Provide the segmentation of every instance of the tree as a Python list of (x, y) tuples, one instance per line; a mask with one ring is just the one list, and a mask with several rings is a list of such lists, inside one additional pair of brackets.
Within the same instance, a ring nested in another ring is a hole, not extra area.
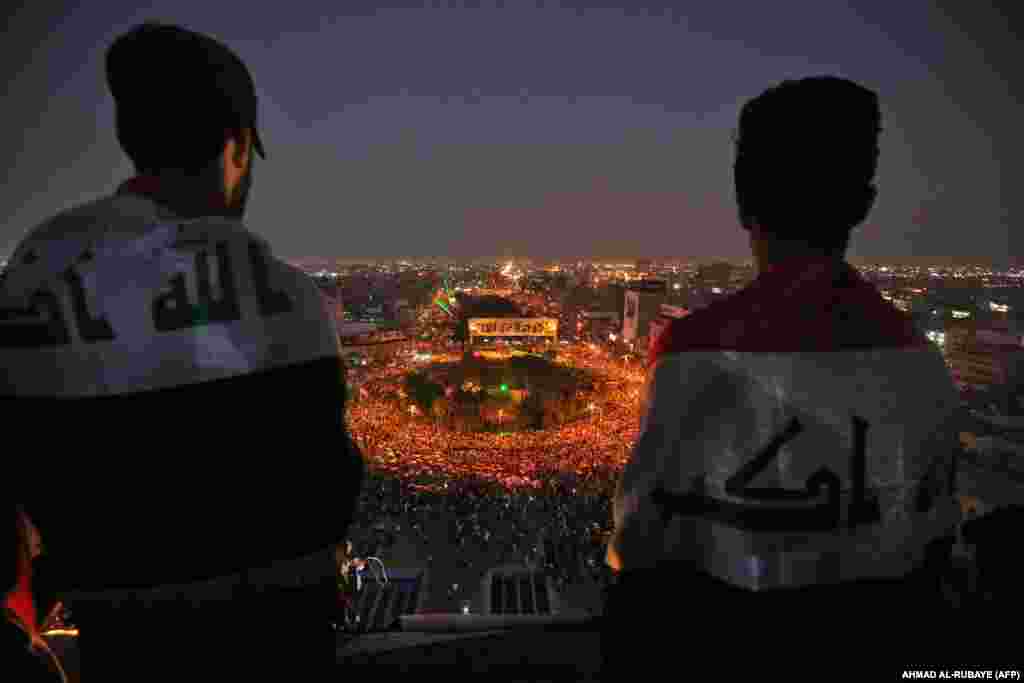
[(468, 319), (464, 316), (457, 321), (452, 337), (453, 341), (465, 344), (468, 340)]
[(410, 398), (423, 414), (428, 415), (432, 414), (434, 402), (437, 398), (443, 397), (444, 393), (444, 389), (440, 384), (430, 381), (427, 377), (420, 373), (412, 373), (406, 377), (405, 383), (407, 392)]
[(545, 395), (547, 393), (538, 387), (531, 387), (522, 405), (522, 410), (529, 418), (531, 425), (538, 429), (543, 429), (544, 425)]

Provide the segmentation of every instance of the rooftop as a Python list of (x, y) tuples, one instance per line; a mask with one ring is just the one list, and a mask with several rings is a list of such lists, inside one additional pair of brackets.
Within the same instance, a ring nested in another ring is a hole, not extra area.
[(485, 675), (492, 681), (523, 680), (567, 681), (600, 681), (600, 638), (597, 621), (573, 626), (557, 625), (473, 633), (439, 634), (396, 633), (364, 636), (359, 643), (340, 644), (338, 652), (338, 665), (347, 669), (364, 668), (391, 681), (390, 674), (417, 672), (434, 676), (443, 675), (445, 681), (468, 678), (479, 680)]

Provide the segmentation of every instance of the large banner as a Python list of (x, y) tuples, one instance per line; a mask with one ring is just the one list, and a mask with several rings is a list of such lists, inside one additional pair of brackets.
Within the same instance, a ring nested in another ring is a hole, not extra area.
[(626, 342), (635, 342), (637, 338), (639, 310), (639, 294), (635, 291), (626, 291), (625, 296), (625, 303), (623, 321), (623, 337)]
[(542, 336), (554, 339), (557, 334), (558, 319), (553, 318), (471, 318), (468, 322), (469, 334), (472, 339), (476, 337), (518, 336)]

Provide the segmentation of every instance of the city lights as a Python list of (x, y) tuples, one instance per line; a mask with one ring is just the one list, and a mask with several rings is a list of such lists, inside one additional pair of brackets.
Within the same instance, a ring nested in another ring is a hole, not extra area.
[[(573, 421), (541, 430), (502, 432), (462, 432), (438, 426), (413, 405), (404, 408), (405, 398), (396, 389), (412, 366), (370, 366), (366, 383), (367, 397), (351, 405), (346, 412), (349, 429), (372, 470), (402, 477), (434, 476), (456, 481), (474, 477), (496, 482), (512, 489), (539, 487), (543, 484), (542, 472), (566, 472), (585, 477), (604, 471), (609, 478), (622, 467), (636, 439), (639, 422), (639, 390), (645, 375), (624, 365), (618, 358), (592, 354), (590, 345), (570, 345), (562, 348), (560, 362), (590, 372), (608, 387), (599, 391), (600, 400), (588, 400), (581, 406), (592, 419)], [(502, 430), (511, 426), (514, 413), (505, 407), (494, 409), (495, 420)], [(467, 382), (459, 386), (465, 391), (482, 396), (477, 385)], [(509, 391), (508, 382), (492, 385), (503, 393)]]
[[(403, 525), (414, 538), (455, 539), (454, 553), (481, 572), (503, 563), (533, 560), (536, 530), (527, 530), (520, 520), (535, 520), (540, 528), (552, 533), (551, 510), (567, 521), (560, 543), (593, 553), (593, 565), (603, 566), (614, 525), (610, 505), (617, 483), (639, 437), (652, 334), (744, 287), (758, 275), (752, 265), (698, 275), (699, 268), (644, 264), (645, 278), (667, 282), (667, 287), (633, 309), (623, 297), (629, 286), (637, 287), (634, 264), (576, 262), (559, 266), (503, 261), (486, 265), (426, 266), (416, 271), (427, 282), (410, 321), (408, 352), (382, 361), (379, 354), (365, 353), (370, 362), (352, 369), (359, 377), (358, 399), (346, 406), (346, 424), (366, 463), (371, 489), (364, 497), (359, 523), (379, 519), (382, 510), (402, 510)], [(981, 268), (909, 267), (888, 265), (857, 268), (892, 308), (900, 309), (941, 356), (954, 383), (965, 391), (998, 370), (996, 363), (962, 351), (966, 338), (982, 340), (988, 320), (1012, 325), (1017, 284), (1008, 275)], [(551, 393), (544, 374), (559, 369), (588, 378), (563, 393)], [(556, 320), (551, 335), (539, 339), (516, 320)], [(507, 309), (475, 313), (473, 299), (505, 298)], [(452, 595), (446, 610), (459, 616), (476, 612), (463, 595)], [(535, 376), (521, 375), (516, 364), (529, 368), (535, 357), (547, 360), (549, 369)], [(435, 390), (422, 390), (404, 381), (411, 372), (431, 377)], [(431, 522), (438, 509), (451, 511), (452, 525)], [(479, 550), (495, 554), (496, 560), (467, 559)], [(445, 291), (460, 292), (457, 302), (444, 300), (438, 301)], [(601, 539), (595, 548), (590, 542), (591, 526)], [(504, 527), (508, 514), (516, 515), (516, 525)], [(1012, 330), (1001, 333), (1024, 343)], [(514, 289), (503, 276), (519, 280)]]
[(945, 343), (945, 333), (937, 331), (926, 331), (926, 338), (935, 343), (940, 347), (944, 347)]
[[(697, 267), (645, 264), (642, 272), (669, 283), (663, 299), (646, 306), (626, 339), (623, 333), (623, 291), (637, 280), (635, 264), (617, 262), (527, 266), (504, 259), (499, 264), (394, 267), (428, 283), (403, 334), (414, 341), (405, 352), (383, 362), (367, 349), (351, 357), (351, 373), (359, 375), (358, 399), (345, 408), (348, 425), (374, 476), (393, 477), (422, 487), (457, 488), (471, 481), (488, 481), (508, 491), (528, 494), (563, 474), (600, 483), (611, 490), (638, 436), (650, 332), (713, 303), (720, 295), (740, 289), (757, 275), (752, 265), (736, 266), (730, 278), (700, 280)], [(959, 327), (982, 327), (989, 318), (1006, 323), (1016, 301), (1012, 289), (989, 293), (981, 287), (1015, 287), (1014, 275), (980, 267), (926, 267), (885, 265), (858, 268), (860, 273), (875, 285), (888, 305), (902, 310), (940, 350), (955, 381), (964, 382), (964, 362), (955, 356), (962, 342), (944, 328), (954, 319)], [(556, 349), (551, 367), (585, 370), (598, 379), (595, 385), (566, 398), (576, 411), (568, 422), (551, 421), (544, 429), (522, 428), (522, 406), (534, 390), (501, 369), (468, 381), (461, 375), (432, 403), (403, 389), (407, 373), (442, 373), (467, 357), (475, 365), (514, 363)], [(521, 309), (520, 315), (476, 319), (474, 324), (494, 327), (469, 329), (470, 314), (463, 323), (476, 339), (454, 340), (460, 306), (484, 296), (507, 299)], [(478, 417), (486, 427), (479, 431), (455, 431), (445, 405), (454, 400), (480, 404)], [(528, 319), (549, 318), (555, 322), (544, 342), (517, 328)], [(325, 281), (345, 282), (347, 274), (339, 268), (320, 267), (316, 272)], [(393, 308), (386, 297), (375, 296), (369, 308)], [(510, 287), (504, 278), (518, 278), (522, 287)], [(350, 319), (362, 321), (367, 314), (356, 309)], [(618, 352), (620, 339), (631, 354)]]

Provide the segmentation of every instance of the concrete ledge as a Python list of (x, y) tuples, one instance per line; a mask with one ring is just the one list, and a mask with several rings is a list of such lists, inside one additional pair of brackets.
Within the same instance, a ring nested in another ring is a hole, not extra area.
[[(479, 679), (484, 673), (491, 682), (509, 680), (582, 681), (599, 679), (601, 656), (601, 638), (598, 630), (573, 630), (536, 628), (493, 633), (455, 634), (403, 634), (394, 637), (395, 642), (406, 642), (405, 646), (346, 654), (338, 659), (339, 670), (347, 672), (354, 668), (385, 674), (400, 673), (442, 674), (445, 681)], [(428, 635), (429, 640), (418, 640), (414, 637)]]

